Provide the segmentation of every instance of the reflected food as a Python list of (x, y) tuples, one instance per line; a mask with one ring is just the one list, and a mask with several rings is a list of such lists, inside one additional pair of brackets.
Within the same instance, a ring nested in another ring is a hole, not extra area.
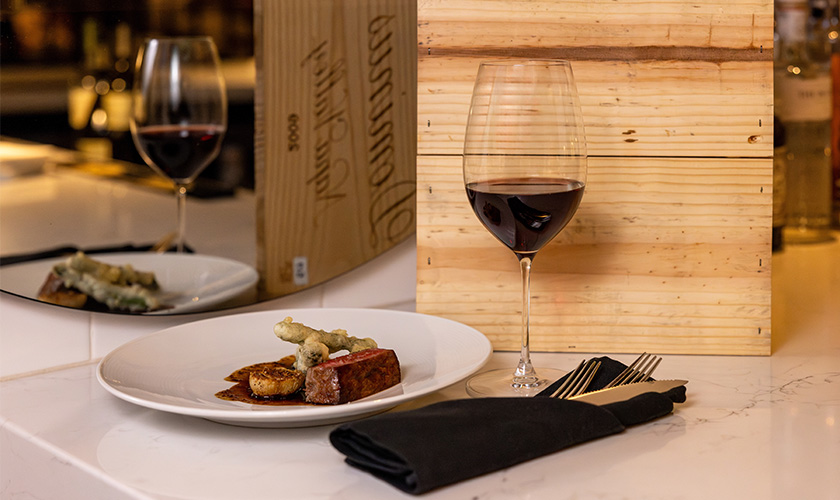
[(104, 307), (108, 310), (131, 312), (148, 312), (166, 308), (156, 296), (160, 291), (160, 287), (153, 272), (135, 270), (130, 264), (112, 265), (92, 259), (82, 252), (78, 252), (53, 267), (38, 293), (38, 298), (43, 301), (64, 306), (100, 310)]
[[(157, 309), (145, 311), (110, 309), (103, 303), (85, 299), (84, 310), (138, 316), (183, 314), (200, 312), (250, 303), (256, 294), (258, 274), (254, 268), (238, 261), (197, 254), (160, 253), (140, 251), (134, 252), (100, 253), (95, 255), (96, 260), (109, 265), (120, 267), (129, 262), (134, 269), (154, 274), (159, 289), (150, 295), (160, 303)], [(73, 307), (80, 305), (61, 301), (48, 286), (43, 292), (53, 297), (38, 297), (39, 291), (44, 288), (45, 278), (53, 273), (53, 269), (67, 260), (67, 256), (46, 258), (15, 264), (0, 266), (0, 281), (3, 286), (3, 291), (23, 298), (60, 304)], [(63, 286), (63, 281), (54, 279), (50, 285), (57, 287)]]
[[(313, 329), (288, 317), (275, 325), (274, 330), (278, 338), (298, 344), (297, 354), (274, 361), (253, 364), (234, 371), (225, 380), (237, 383), (233, 387), (215, 394), (219, 399), (257, 404), (341, 404), (360, 399), (401, 383), (400, 365), (394, 350), (378, 348), (376, 342), (369, 338), (360, 339), (348, 335), (345, 329), (337, 329), (330, 332)], [(329, 354), (345, 350), (350, 353), (330, 359)]]

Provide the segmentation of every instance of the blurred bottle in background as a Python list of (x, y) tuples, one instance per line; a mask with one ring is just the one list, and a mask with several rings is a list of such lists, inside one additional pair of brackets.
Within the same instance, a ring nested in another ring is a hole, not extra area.
[(10, 2), (2, 1), (0, 5), (0, 57), (5, 65), (10, 62), (54, 62), (76, 57), (78, 48), (73, 15), (66, 10), (49, 9), (43, 2)]
[(68, 123), (78, 133), (75, 143), (76, 149), (91, 159), (106, 159), (112, 157), (112, 144), (108, 135), (109, 121), (104, 99), (110, 91), (110, 82), (108, 78), (110, 55), (108, 47), (102, 40), (99, 20), (92, 16), (85, 19), (82, 26), (83, 70), (78, 82), (68, 88)]
[(832, 83), (831, 109), (832, 107), (831, 134), (832, 196), (832, 216), (831, 224), (835, 227), (840, 228), (840, 13), (838, 0), (811, 0), (811, 14), (808, 37), (809, 50), (817, 55), (818, 60), (829, 60), (829, 64)]
[(840, 0), (830, 0), (829, 7), (828, 25), (824, 32), (831, 48), (831, 71), (833, 84), (832, 93), (832, 109), (831, 138), (833, 181), (833, 191), (832, 195), (833, 201), (832, 222), (834, 227), (840, 229)]
[(70, 84), (68, 91), (68, 123), (77, 134), (75, 148), (91, 160), (132, 157), (133, 147), (129, 132), (129, 121), (131, 102), (131, 85), (134, 70), (132, 62), (135, 51), (131, 25), (127, 21), (111, 19), (104, 15), (92, 16), (85, 19), (82, 25), (83, 61), (79, 78)]
[(787, 151), (786, 200), (785, 207), (786, 215), (784, 238), (786, 243), (815, 243), (829, 240), (832, 208), (832, 190), (831, 137), (832, 103), (831, 51), (827, 38), (823, 42), (816, 30), (828, 8), (826, 0), (813, 0), (810, 6), (806, 0), (779, 0), (776, 4), (776, 20), (777, 40), (774, 70), (775, 91), (774, 100), (776, 112), (785, 129)]
[(784, 126), (778, 118), (774, 115), (774, 150), (773, 173), (773, 204), (772, 227), (772, 251), (774, 252), (782, 250), (784, 245), (783, 232), (786, 220), (785, 204), (786, 200), (787, 145), (786, 144), (786, 136)]
[(107, 126), (109, 139), (112, 144), (113, 156), (117, 158), (128, 158), (133, 148), (129, 130), (131, 106), (131, 87), (134, 72), (133, 57), (135, 51), (131, 25), (125, 21), (117, 21), (113, 29), (113, 57), (110, 63), (108, 74), (109, 91), (103, 98), (103, 107), (108, 116)]

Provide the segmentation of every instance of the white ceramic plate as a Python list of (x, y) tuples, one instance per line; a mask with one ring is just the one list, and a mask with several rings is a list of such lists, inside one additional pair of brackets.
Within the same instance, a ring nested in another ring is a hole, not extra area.
[[(130, 264), (137, 270), (154, 272), (161, 287), (161, 302), (172, 307), (167, 309), (145, 313), (151, 315), (189, 313), (205, 311), (254, 290), (258, 279), (257, 270), (240, 262), (222, 258), (192, 254), (137, 252), (93, 254), (90, 258), (114, 265)], [(0, 282), (4, 291), (27, 298), (36, 299), (38, 291), (54, 265), (65, 258), (54, 258), (0, 267)]]
[[(199, 417), (227, 424), (255, 427), (300, 427), (330, 424), (365, 417), (385, 410), (456, 383), (478, 370), (489, 358), (493, 348), (485, 336), (471, 327), (440, 317), (391, 310), (314, 308), (256, 312), (219, 317), (172, 327), (125, 344), (108, 354), (98, 365), (97, 377), (104, 388), (121, 399), (152, 409)], [(400, 362), (402, 374), (401, 384), (363, 399), (336, 406), (267, 406), (217, 399), (214, 394), (232, 386), (223, 379), (236, 369), (255, 363), (275, 360), (294, 352), (296, 346), (278, 339), (273, 332), (273, 325), (288, 316), (313, 328), (328, 330), (343, 328), (352, 336), (374, 338), (380, 347), (394, 349)]]
[(52, 146), (46, 145), (19, 143), (7, 141), (0, 141), (0, 180), (10, 179), (19, 176), (40, 172), (53, 151)]

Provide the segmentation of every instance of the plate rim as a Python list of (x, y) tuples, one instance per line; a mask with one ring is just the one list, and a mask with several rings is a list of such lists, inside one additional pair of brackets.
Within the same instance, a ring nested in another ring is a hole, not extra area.
[[(492, 345), (486, 336), (473, 327), (451, 319), (424, 313), (387, 309), (343, 307), (298, 307), (230, 314), (183, 323), (150, 333), (123, 344), (105, 355), (98, 363), (95, 371), (97, 380), (106, 391), (120, 399), (142, 407), (165, 412), (243, 425), (250, 423), (260, 423), (295, 424), (305, 421), (314, 426), (327, 423), (352, 420), (390, 409), (398, 405), (446, 388), (462, 380), (481, 369), (489, 360), (493, 352)], [(126, 393), (109, 383), (104, 372), (113, 358), (138, 343), (146, 342), (182, 329), (200, 328), (202, 324), (223, 319), (229, 321), (248, 316), (292, 316), (301, 311), (311, 312), (324, 311), (332, 314), (351, 313), (367, 313), (401, 315), (409, 317), (421, 317), (457, 325), (483, 344), (479, 361), (473, 365), (457, 370), (441, 384), (436, 384), (408, 393), (403, 392), (396, 395), (332, 406), (299, 406), (253, 411), (245, 407), (238, 407), (206, 409), (152, 401)]]
[[(138, 257), (147, 257), (175, 259), (194, 259), (198, 258), (202, 260), (228, 264), (247, 272), (250, 277), (248, 281), (239, 286), (236, 293), (231, 294), (220, 300), (204, 306), (211, 307), (236, 297), (258, 282), (259, 274), (253, 266), (234, 259), (213, 255), (197, 253), (185, 253), (181, 254), (172, 252), (157, 253), (149, 252), (102, 252), (88, 255), (96, 260), (102, 257), (108, 258), (129, 260)], [(139, 313), (132, 313), (117, 311), (92, 311), (55, 304), (48, 304), (53, 307), (60, 307), (65, 309), (95, 314), (119, 315), (134, 317), (177, 316), (211, 312), (215, 310), (202, 307), (171, 310), (154, 311)], [(61, 257), (48, 257), (41, 259), (13, 264), (0, 267), (0, 275), (3, 269), (33, 265), (40, 263), (57, 263), (65, 260), (67, 256)], [(0, 287), (0, 292), (40, 304), (47, 304), (34, 296), (25, 295)]]

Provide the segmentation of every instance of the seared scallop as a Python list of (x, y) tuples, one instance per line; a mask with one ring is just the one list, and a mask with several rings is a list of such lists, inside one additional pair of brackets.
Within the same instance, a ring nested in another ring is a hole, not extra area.
[(249, 378), (249, 383), (252, 393), (257, 396), (266, 397), (273, 397), (290, 395), (300, 390), (305, 380), (305, 374), (301, 372), (284, 368), (275, 368), (251, 372)]
[(290, 369), (294, 366), (295, 359), (295, 355), (288, 355), (277, 361), (263, 362), (250, 365), (239, 369), (230, 374), (225, 380), (233, 382), (248, 381), (251, 373), (256, 371), (273, 370), (280, 368), (285, 368)]

